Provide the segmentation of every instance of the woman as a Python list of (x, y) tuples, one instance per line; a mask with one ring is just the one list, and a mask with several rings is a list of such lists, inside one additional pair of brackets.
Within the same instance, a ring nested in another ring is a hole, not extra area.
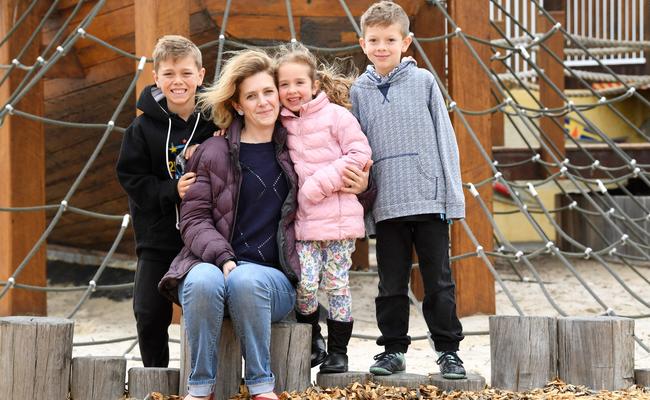
[[(186, 195), (181, 207), (181, 232), (185, 245), (160, 283), (160, 289), (182, 305), (191, 352), (191, 370), (187, 400), (208, 398), (213, 391), (217, 370), (216, 357), (224, 312), (227, 306), (237, 334), (241, 340), (245, 361), (245, 382), (254, 400), (278, 399), (274, 392), (274, 377), (270, 369), (270, 345), (271, 323), (281, 320), (293, 308), (295, 300), (295, 285), (299, 279), (300, 267), (295, 248), (294, 220), (296, 209), (297, 179), (285, 145), (286, 132), (277, 121), (280, 105), (274, 78), (273, 62), (269, 56), (259, 51), (246, 50), (231, 58), (225, 66), (218, 83), (200, 96), (200, 103), (204, 111), (209, 110), (216, 125), (227, 128), (226, 136), (212, 138), (202, 144), (191, 160), (190, 170), (196, 172), (198, 178)], [(350, 170), (344, 178), (347, 192), (358, 193), (367, 187), (367, 173)]]

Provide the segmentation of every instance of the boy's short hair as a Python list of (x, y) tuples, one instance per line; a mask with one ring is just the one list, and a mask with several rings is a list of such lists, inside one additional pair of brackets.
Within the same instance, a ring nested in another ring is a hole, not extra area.
[(401, 6), (389, 0), (383, 0), (373, 4), (365, 11), (360, 20), (362, 35), (365, 36), (366, 28), (376, 26), (386, 27), (393, 24), (399, 24), (402, 35), (405, 37), (409, 35), (409, 30), (410, 24), (409, 17)]
[(197, 46), (190, 40), (180, 35), (166, 35), (159, 38), (153, 50), (153, 63), (154, 71), (158, 71), (159, 63), (171, 58), (174, 62), (184, 57), (191, 56), (195, 61), (198, 70), (202, 69), (202, 57), (201, 52)]

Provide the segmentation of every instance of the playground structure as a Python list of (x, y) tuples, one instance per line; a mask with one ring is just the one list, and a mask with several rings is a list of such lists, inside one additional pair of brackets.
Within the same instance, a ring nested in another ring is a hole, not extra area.
[[(441, 85), (457, 135), (467, 203), (467, 218), (452, 226), (452, 260), (460, 315), (495, 314), (495, 282), (508, 294), (507, 286), (493, 266), (497, 258), (531, 274), (548, 299), (550, 313), (566, 314), (545, 289), (535, 269), (535, 258), (550, 253), (563, 263), (602, 308), (600, 314), (617, 315), (573, 269), (573, 259), (592, 258), (607, 268), (610, 262), (624, 263), (637, 272), (640, 280), (650, 283), (640, 269), (649, 262), (650, 205), (637, 194), (649, 194), (650, 134), (644, 127), (650, 112), (648, 90), (650, 71), (643, 55), (650, 49), (648, 26), (650, 8), (641, 1), (600, 2), (587, 0), (548, 1), (496, 0), (482, 2), (407, 0), (399, 2), (411, 17), (414, 42), (410, 50), (420, 66), (432, 70)], [(365, 58), (357, 46), (358, 18), (372, 1), (250, 1), (195, 0), (18, 1), (0, 4), (0, 151), (9, 174), (0, 184), (0, 315), (45, 314), (46, 244), (104, 252), (102, 263), (88, 285), (70, 289), (82, 292), (78, 305), (67, 315), (72, 318), (93, 291), (129, 287), (101, 285), (101, 275), (116, 253), (131, 254), (133, 246), (125, 197), (113, 174), (122, 132), (135, 115), (135, 94), (152, 79), (148, 57), (158, 36), (169, 33), (185, 34), (202, 47), (209, 78), (217, 75), (227, 50), (299, 40), (323, 57), (348, 56), (362, 69)], [(493, 184), (503, 186), (508, 205), (494, 199)], [(647, 308), (646, 300), (622, 281), (621, 288)], [(598, 247), (586, 241), (585, 229), (602, 239)], [(539, 244), (528, 250), (518, 246), (520, 240)], [(597, 35), (595, 14), (606, 24)], [(630, 200), (631, 206), (622, 207), (617, 195)], [(526, 314), (509, 295), (520, 316)], [(637, 345), (649, 350), (636, 333)], [(592, 19), (592, 29), (579, 27)], [(608, 82), (606, 89), (593, 82)], [(613, 38), (601, 33), (614, 32)]]

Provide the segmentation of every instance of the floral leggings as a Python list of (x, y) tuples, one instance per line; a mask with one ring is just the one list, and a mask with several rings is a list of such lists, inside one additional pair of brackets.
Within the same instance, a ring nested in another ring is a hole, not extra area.
[(355, 239), (344, 239), (342, 240), (318, 241), (297, 241), (297, 251), (300, 259), (301, 269), (301, 280), (297, 289), (297, 302), (298, 312), (304, 315), (309, 315), (316, 311), (318, 307), (317, 293), (320, 281), (327, 294), (329, 305), (329, 319), (348, 322), (352, 320), (351, 311), (351, 296), (349, 286), (349, 270), (352, 264), (351, 255), (355, 248)]

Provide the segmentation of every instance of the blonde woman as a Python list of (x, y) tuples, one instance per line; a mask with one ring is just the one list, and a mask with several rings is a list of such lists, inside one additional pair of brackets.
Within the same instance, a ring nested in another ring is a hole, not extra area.
[[(235, 55), (227, 62), (217, 83), (199, 97), (204, 111), (210, 111), (214, 123), (227, 131), (225, 136), (211, 138), (202, 144), (192, 158), (189, 167), (198, 176), (181, 205), (181, 232), (185, 245), (158, 287), (183, 307), (191, 354), (191, 369), (186, 400), (211, 398), (218, 367), (216, 360), (223, 316), (227, 309), (241, 342), (245, 361), (245, 382), (253, 399), (277, 399), (274, 390), (275, 381), (270, 366), (270, 344), (271, 324), (284, 318), (295, 305), (295, 286), (299, 279), (300, 267), (295, 245), (294, 219), (296, 210), (297, 179), (286, 146), (286, 130), (277, 122), (280, 106), (272, 59), (262, 51), (246, 50)], [(367, 174), (357, 170), (348, 171), (345, 178), (350, 192), (361, 192), (367, 187)]]

